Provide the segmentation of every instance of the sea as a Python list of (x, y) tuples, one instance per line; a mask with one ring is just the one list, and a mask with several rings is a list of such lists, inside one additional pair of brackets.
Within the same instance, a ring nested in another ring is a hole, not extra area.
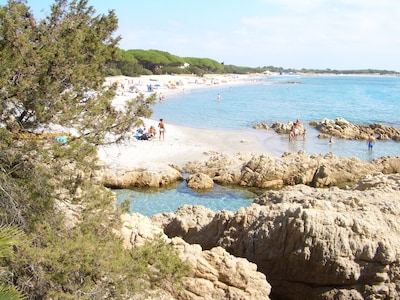
[[(287, 152), (305, 151), (308, 155), (333, 153), (337, 156), (354, 157), (368, 161), (384, 156), (400, 156), (400, 142), (378, 140), (372, 151), (368, 151), (366, 141), (347, 140), (335, 138), (334, 143), (318, 138), (319, 132), (308, 124), (312, 121), (321, 121), (325, 118), (331, 119), (342, 118), (359, 125), (366, 125), (377, 123), (400, 128), (400, 76), (379, 76), (325, 75), (309, 76), (293, 74), (285, 75), (251, 78), (248, 83), (237, 85), (215, 85), (200, 89), (185, 89), (182, 93), (171, 96), (153, 106), (152, 119), (164, 119), (166, 123), (215, 130), (237, 130), (241, 135), (252, 134), (256, 135), (264, 145), (267, 153), (278, 157)], [(264, 191), (255, 189), (241, 189), (216, 185), (213, 190), (206, 192), (197, 192), (187, 188), (186, 181), (165, 189), (149, 190), (117, 190), (118, 203), (128, 199), (131, 203), (130, 211), (149, 216), (159, 213), (173, 212), (183, 205), (202, 205), (215, 211), (220, 210), (235, 211), (240, 208), (250, 205), (254, 199)], [(278, 135), (272, 130), (253, 130), (254, 125), (264, 123), (270, 126), (276, 122), (286, 123), (300, 120), (307, 131), (307, 138), (304, 142), (301, 137), (296, 141), (289, 142), (287, 135)]]

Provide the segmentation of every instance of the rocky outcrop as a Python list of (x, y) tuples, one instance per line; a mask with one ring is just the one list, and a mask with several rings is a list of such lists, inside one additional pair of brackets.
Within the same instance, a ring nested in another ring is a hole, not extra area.
[(201, 173), (197, 173), (191, 175), (186, 179), (188, 187), (193, 189), (200, 190), (208, 190), (214, 187), (214, 182), (208, 175)]
[(296, 125), (298, 135), (303, 135), (304, 131), (304, 128), (302, 124), (301, 123), (289, 121), (289, 122), (286, 123), (278, 122), (273, 123), (271, 127), (276, 133), (281, 134), (288, 134), (293, 130), (293, 126)]
[(270, 126), (268, 124), (264, 123), (260, 123), (252, 126), (254, 127), (252, 128), (256, 129), (260, 129), (269, 130), (270, 128)]
[(180, 258), (189, 263), (192, 267), (191, 276), (186, 278), (183, 284), (184, 289), (179, 294), (177, 298), (182, 300), (205, 299), (268, 299), (272, 287), (267, 281), (265, 275), (257, 271), (257, 267), (254, 263), (250, 263), (247, 259), (235, 257), (221, 247), (216, 247), (209, 250), (204, 250), (198, 245), (190, 245), (179, 238), (172, 238), (172, 246), (178, 251)]
[(175, 292), (178, 295), (169, 295), (167, 299), (181, 299), (185, 300), (200, 299), (269, 299), (271, 287), (267, 281), (265, 275), (257, 271), (257, 266), (244, 258), (234, 257), (221, 247), (217, 247), (203, 251), (199, 245), (190, 245), (182, 239), (177, 237), (170, 239), (161, 232), (161, 228), (152, 223), (150, 219), (139, 214), (125, 215), (122, 216), (122, 227), (119, 233), (123, 239), (125, 247), (129, 248), (140, 246), (146, 241), (152, 240), (156, 236), (162, 236), (178, 253), (181, 259), (187, 262), (191, 267), (190, 275), (183, 280), (183, 289)]
[[(303, 150), (296, 153), (285, 153), (281, 158), (265, 155), (246, 153), (239, 153), (233, 156), (219, 153), (210, 153), (208, 160), (188, 162), (183, 169), (186, 173), (191, 174), (187, 180), (190, 187), (197, 189), (207, 189), (212, 187), (213, 183), (250, 187), (269, 188), (278, 188), (288, 185), (304, 184), (316, 187), (340, 186), (355, 181), (363, 176), (377, 172), (388, 174), (400, 172), (400, 157), (382, 157), (371, 162), (364, 161), (354, 158), (337, 157), (333, 154), (307, 156)], [(96, 182), (103, 182), (106, 187), (113, 188), (126, 188), (145, 187), (156, 188), (168, 186), (178, 181), (183, 181), (183, 170), (175, 165), (158, 164), (144, 169), (111, 169), (103, 166), (102, 170), (95, 170)]]
[(158, 164), (145, 169), (117, 169), (119, 170), (111, 169), (105, 169), (103, 173), (102, 180), (105, 186), (111, 188), (123, 188), (127, 189), (137, 187), (141, 187), (158, 188), (167, 186), (177, 181), (183, 180), (182, 171), (180, 168), (174, 165)]
[(400, 141), (400, 129), (395, 128), (386, 126), (382, 124), (376, 123), (368, 125), (360, 125), (354, 124), (348, 121), (343, 118), (338, 118), (334, 120), (324, 118), (322, 121), (313, 123), (318, 130), (322, 133), (321, 137), (326, 137), (331, 135), (345, 139), (362, 140), (367, 140), (370, 134), (374, 134), (378, 139), (383, 140), (389, 140)]
[(277, 188), (289, 185), (304, 184), (316, 187), (326, 187), (346, 184), (357, 180), (364, 176), (375, 172), (392, 173), (400, 172), (400, 157), (396, 157), (382, 158), (372, 162), (368, 162), (353, 158), (338, 157), (332, 154), (307, 156), (302, 150), (298, 153), (286, 153), (280, 158), (273, 157), (266, 155), (245, 155), (239, 154), (232, 157), (226, 155), (218, 154), (211, 156), (209, 160), (204, 162), (190, 162), (185, 165), (185, 171), (189, 173), (202, 173), (206, 174), (216, 182), (223, 184), (237, 184), (241, 186), (265, 188)]
[(335, 187), (327, 189), (318, 189), (303, 185), (290, 186), (278, 191), (271, 191), (256, 199), (250, 207), (240, 209), (235, 213), (219, 212), (213, 213), (205, 209), (200, 213), (200, 207), (178, 210), (175, 214), (155, 217), (170, 237), (178, 236), (190, 243), (199, 243), (205, 250), (221, 246), (234, 256), (246, 258), (257, 265), (259, 270), (265, 274), (272, 286), (272, 294), (281, 299), (399, 299), (400, 292), (400, 174), (386, 175), (379, 173), (365, 177), (351, 188), (341, 189)]

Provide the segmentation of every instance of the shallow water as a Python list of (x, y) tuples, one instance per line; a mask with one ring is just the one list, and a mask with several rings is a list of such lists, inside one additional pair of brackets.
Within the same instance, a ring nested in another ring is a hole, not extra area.
[[(271, 155), (280, 156), (286, 151), (293, 152), (304, 150), (308, 155), (332, 153), (338, 156), (353, 157), (368, 161), (384, 156), (400, 156), (400, 143), (391, 141), (378, 141), (373, 150), (369, 152), (365, 141), (349, 141), (335, 138), (333, 145), (327, 140), (318, 138), (318, 131), (307, 125), (311, 121), (320, 121), (324, 118), (334, 119), (342, 117), (356, 124), (366, 124), (379, 123), (400, 128), (400, 77), (371, 76), (279, 76), (259, 80), (248, 85), (228, 87), (224, 86), (188, 91), (183, 94), (168, 98), (162, 103), (157, 103), (154, 108), (153, 119), (163, 118), (167, 123), (216, 130), (249, 129), (255, 124), (263, 122), (272, 125), (275, 121), (286, 122), (300, 119), (308, 131), (307, 140), (303, 141), (301, 137), (296, 141), (289, 143), (287, 136), (275, 134), (271, 131), (254, 131)], [(245, 190), (238, 190), (217, 186), (209, 193), (197, 193), (187, 188), (185, 181), (175, 188), (158, 191), (118, 191), (118, 201), (128, 198), (132, 200), (131, 211), (150, 216), (156, 213), (172, 212), (184, 204), (204, 205), (214, 210), (225, 210), (235, 211), (240, 207), (248, 206), (257, 195)], [(216, 100), (218, 92), (221, 96), (220, 101)]]
[[(307, 128), (308, 134), (306, 143), (288, 143), (288, 137), (260, 132), (259, 136), (268, 150), (278, 156), (287, 151), (293, 152), (302, 148), (308, 155), (333, 152), (336, 156), (355, 157), (368, 161), (383, 156), (395, 156), (400, 155), (400, 143), (391, 141), (379, 141), (372, 152), (367, 152), (366, 141), (355, 141), (335, 139), (335, 143), (331, 146), (328, 141), (317, 139), (319, 132), (306, 125), (311, 121), (320, 121), (324, 118), (334, 119), (342, 117), (351, 122), (362, 125), (377, 123), (400, 128), (400, 77), (373, 76), (280, 76), (262, 79), (249, 85), (229, 87), (225, 86), (189, 91), (161, 103), (155, 105), (152, 119), (164, 118), (167, 122), (185, 126), (212, 129), (249, 129), (255, 124), (263, 122), (271, 125), (275, 122), (279, 121), (284, 123), (300, 119)], [(222, 96), (219, 102), (216, 97), (218, 93)], [(290, 85), (286, 82), (296, 82)]]
[(155, 214), (160, 213), (174, 212), (180, 207), (186, 204), (191, 205), (202, 205), (214, 211), (224, 210), (235, 211), (241, 207), (245, 207), (249, 206), (257, 195), (261, 195), (261, 190), (253, 189), (244, 189), (224, 187), (216, 184), (212, 190), (205, 192), (198, 192), (188, 188), (186, 182), (184, 181), (178, 183), (174, 186), (164, 189), (153, 189), (125, 190), (127, 189), (115, 190), (118, 200), (118, 204), (126, 200), (131, 201), (130, 212), (132, 213), (136, 212), (150, 217)]

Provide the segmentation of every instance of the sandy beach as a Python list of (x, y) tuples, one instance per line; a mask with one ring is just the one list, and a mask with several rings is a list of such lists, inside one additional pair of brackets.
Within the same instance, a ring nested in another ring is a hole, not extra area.
[[(234, 155), (240, 152), (270, 154), (255, 131), (216, 131), (179, 126), (166, 122), (165, 140), (159, 140), (158, 125), (158, 120), (143, 119), (147, 129), (152, 125), (157, 129), (157, 135), (154, 139), (147, 141), (136, 140), (132, 132), (132, 138), (123, 144), (108, 146), (99, 149), (99, 157), (111, 167), (116, 168), (143, 168), (162, 163), (173, 164), (183, 167), (186, 162), (207, 159), (209, 155), (216, 152)], [(158, 87), (153, 91), (165, 95), (165, 101), (168, 101), (168, 96), (177, 93), (183, 93), (190, 90), (202, 88), (213, 88), (214, 86), (227, 85), (249, 84), (255, 77), (251, 75), (211, 75), (200, 78), (195, 76), (187, 75), (174, 76), (170, 75), (160, 75), (156, 76), (141, 76), (140, 78), (120, 77), (107, 78), (108, 82), (118, 81), (125, 89), (120, 88), (119, 94), (113, 101), (114, 106), (121, 107), (125, 101), (137, 96), (129, 90), (130, 86), (137, 88), (141, 92), (147, 93), (147, 85), (157, 83)], [(171, 82), (180, 82), (180, 84), (171, 87)]]
[[(123, 144), (114, 145), (100, 148), (99, 153), (100, 158), (113, 168), (147, 168), (152, 165), (162, 163), (169, 164), (171, 163), (183, 167), (186, 162), (207, 159), (211, 154), (216, 152), (234, 155), (240, 152), (263, 154), (268, 154), (268, 150), (264, 146), (262, 142), (256, 134), (252, 134), (247, 131), (243, 132), (239, 131), (215, 131), (179, 126), (166, 123), (165, 140), (159, 140), (159, 134), (153, 140), (137, 140), (133, 137), (128, 141)], [(152, 125), (157, 128), (158, 121), (149, 119), (144, 119), (147, 129)]]

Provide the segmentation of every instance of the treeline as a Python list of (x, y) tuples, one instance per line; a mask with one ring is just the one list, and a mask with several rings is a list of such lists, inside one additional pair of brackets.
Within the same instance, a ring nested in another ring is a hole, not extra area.
[(369, 74), (396, 75), (400, 74), (399, 72), (386, 70), (366, 69), (359, 70), (305, 69), (298, 69), (269, 66), (259, 67), (254, 68), (250, 67), (232, 65), (228, 65), (209, 58), (181, 57), (164, 51), (156, 50), (143, 50), (139, 49), (127, 50), (118, 49), (117, 59), (108, 64), (107, 73), (108, 76), (122, 75), (136, 77), (142, 75), (180, 74), (195, 74), (199, 76), (206, 74), (214, 73), (221, 74), (225, 73), (234, 74), (259, 73), (267, 72), (278, 73), (298, 73), (321, 74), (327, 73), (332, 74)]
[(111, 76), (116, 75), (134, 76), (146, 75), (177, 74), (195, 74), (200, 76), (204, 74), (215, 73), (232, 73), (243, 74), (251, 72), (262, 72), (262, 69), (257, 69), (245, 67), (241, 67), (230, 65), (226, 65), (222, 62), (207, 58), (185, 57), (180, 57), (164, 51), (156, 50), (142, 50), (138, 49), (130, 50), (121, 50), (120, 48), (118, 55), (118, 60), (113, 61), (108, 64), (107, 75)]

